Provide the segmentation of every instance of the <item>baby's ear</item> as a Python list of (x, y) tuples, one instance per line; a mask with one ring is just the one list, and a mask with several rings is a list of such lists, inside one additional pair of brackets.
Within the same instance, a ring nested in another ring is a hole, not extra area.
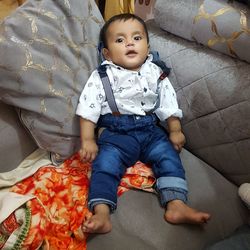
[(109, 55), (109, 50), (107, 48), (103, 48), (102, 51), (102, 53), (104, 57), (106, 60), (110, 60), (111, 59)]

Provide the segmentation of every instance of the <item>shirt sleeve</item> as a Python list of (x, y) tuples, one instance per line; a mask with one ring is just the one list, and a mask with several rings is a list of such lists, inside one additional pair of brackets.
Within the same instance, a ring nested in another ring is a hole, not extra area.
[(159, 106), (155, 111), (155, 113), (161, 121), (165, 121), (167, 119), (172, 116), (182, 118), (182, 110), (180, 109), (179, 108), (175, 91), (173, 87), (168, 78), (163, 79), (159, 84), (159, 95), (158, 97), (160, 101), (159, 102)]
[(100, 77), (99, 78), (99, 73), (95, 70), (91, 75), (88, 80), (80, 96), (76, 111), (76, 114), (80, 116), (85, 119), (92, 121), (93, 123), (97, 123), (98, 120), (100, 116), (101, 112), (102, 103), (104, 102), (105, 98), (105, 93), (104, 93)]

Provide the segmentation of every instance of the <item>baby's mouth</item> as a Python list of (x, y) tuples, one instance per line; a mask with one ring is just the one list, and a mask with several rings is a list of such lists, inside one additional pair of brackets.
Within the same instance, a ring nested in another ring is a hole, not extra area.
[(137, 54), (137, 52), (133, 50), (131, 50), (127, 52), (126, 55), (131, 56), (133, 56)]

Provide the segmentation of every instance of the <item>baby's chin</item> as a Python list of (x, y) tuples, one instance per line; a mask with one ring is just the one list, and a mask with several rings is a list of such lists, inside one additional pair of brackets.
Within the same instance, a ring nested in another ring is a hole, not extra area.
[(139, 71), (141, 67), (144, 62), (140, 63), (136, 63), (132, 62), (132, 59), (131, 62), (124, 63), (119, 65), (120, 66), (125, 69), (132, 71)]

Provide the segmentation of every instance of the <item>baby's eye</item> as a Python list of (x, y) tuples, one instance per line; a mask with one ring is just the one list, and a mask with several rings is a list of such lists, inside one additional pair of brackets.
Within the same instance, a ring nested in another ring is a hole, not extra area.
[(135, 36), (134, 39), (135, 40), (137, 41), (142, 39), (142, 37), (138, 35), (139, 36)]
[(122, 43), (123, 42), (123, 38), (118, 38), (118, 40), (117, 38), (115, 42), (118, 43)]

